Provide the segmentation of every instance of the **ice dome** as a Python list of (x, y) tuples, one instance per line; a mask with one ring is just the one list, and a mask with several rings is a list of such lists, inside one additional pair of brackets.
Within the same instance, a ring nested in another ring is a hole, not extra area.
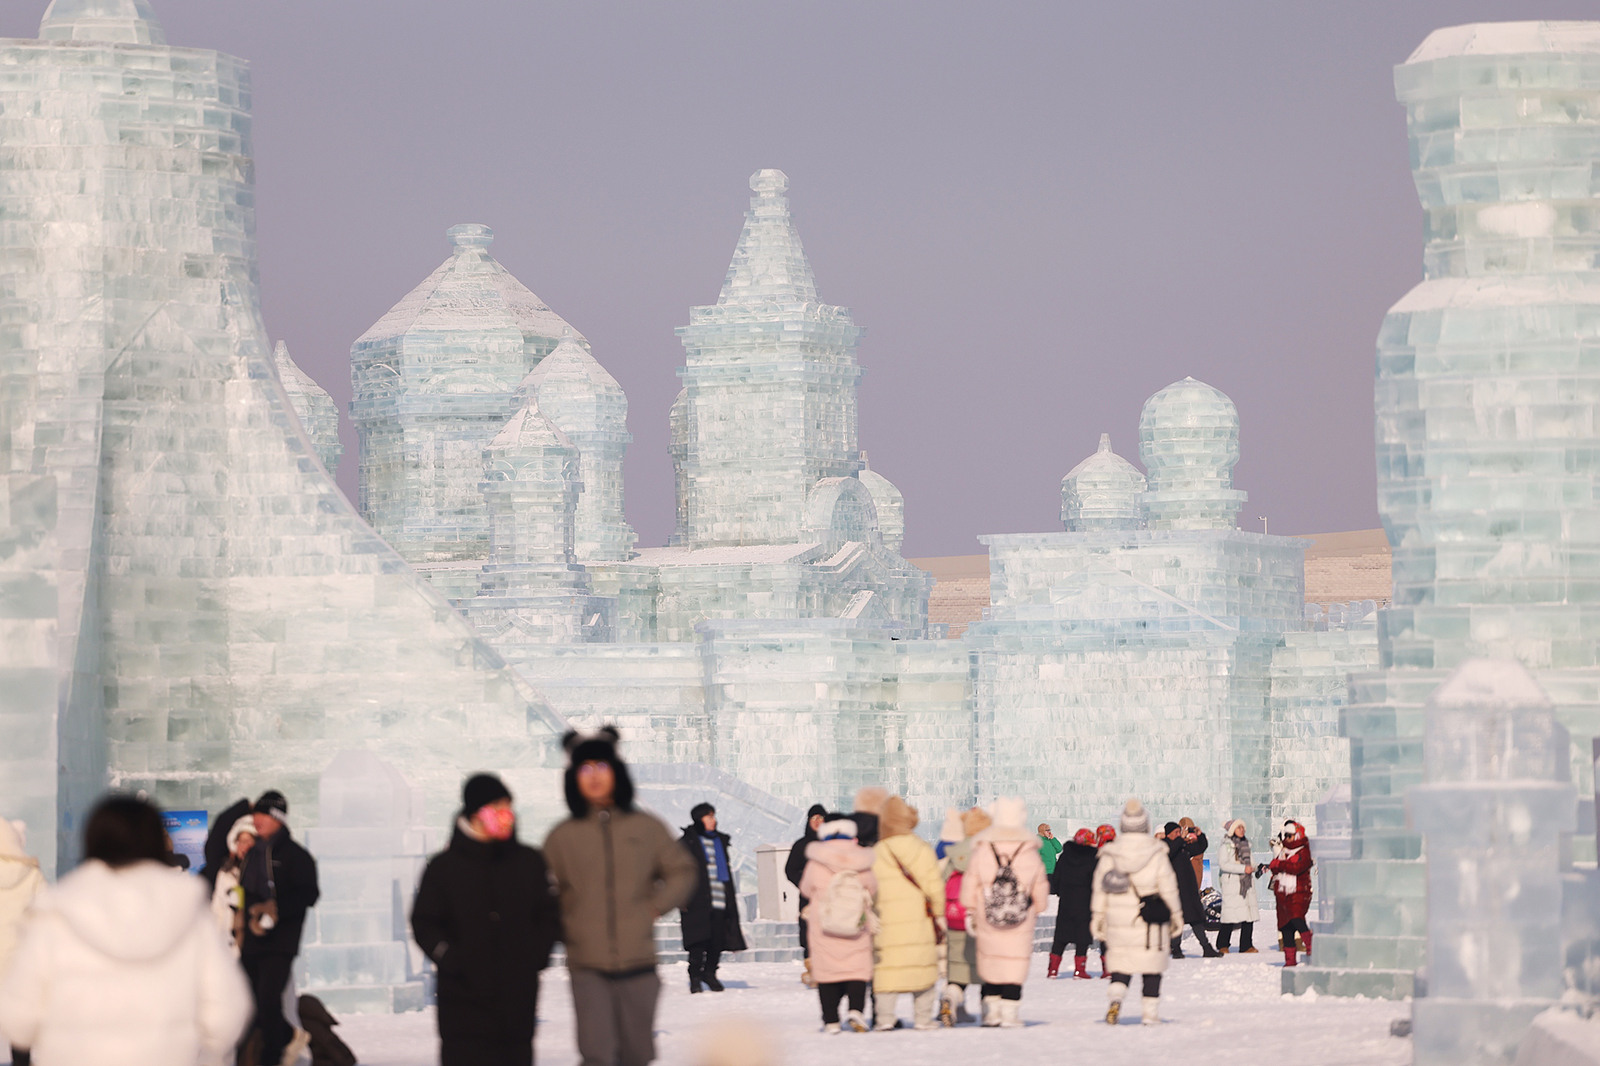
[(156, 45), (166, 44), (163, 30), (146, 0), (52, 0), (41, 21), (39, 38), (47, 40), (71, 40)]
[(1146, 479), (1134, 465), (1114, 452), (1108, 434), (1102, 432), (1097, 450), (1074, 467), (1063, 479), (1061, 488), (1062, 500), (1061, 516), (1065, 530), (1071, 532), (1138, 529), (1142, 522), (1141, 494), (1147, 489)]
[(902, 547), (904, 535), (904, 499), (900, 490), (880, 474), (870, 469), (866, 452), (861, 452), (862, 469), (856, 475), (870, 495), (875, 506), (879, 531), (885, 548), (898, 554)]
[(1148, 473), (1148, 488), (1143, 498), (1148, 526), (1153, 529), (1182, 529), (1235, 528), (1237, 512), (1247, 496), (1232, 488), (1232, 471), (1239, 458), (1239, 422), (1236, 407), (1225, 393), (1190, 376), (1155, 393), (1145, 402), (1140, 419), (1140, 455)]

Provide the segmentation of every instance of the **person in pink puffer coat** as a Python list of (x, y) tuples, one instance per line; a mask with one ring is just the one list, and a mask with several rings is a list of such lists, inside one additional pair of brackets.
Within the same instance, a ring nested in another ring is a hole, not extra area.
[[(873, 973), (873, 934), (876, 923), (871, 904), (877, 893), (877, 882), (872, 870), (875, 860), (875, 851), (859, 846), (855, 822), (835, 813), (817, 829), (818, 839), (805, 846), (806, 864), (799, 885), (799, 893), (808, 899), (808, 907), (801, 917), (806, 922), (812, 975), (817, 985), (826, 1032), (840, 1033), (839, 1001), (848, 998), (850, 1028), (857, 1033), (868, 1029), (864, 1016), (866, 991)], [(837, 875), (855, 873), (858, 886), (867, 895), (861, 899), (863, 924), (854, 936), (834, 935), (823, 928), (822, 909), (830, 903), (829, 889)]]
[[(1038, 850), (1038, 835), (1027, 828), (1027, 808), (1021, 799), (1002, 797), (989, 806), (993, 824), (975, 836), (961, 892), (961, 902), (966, 909), (968, 933), (975, 938), (978, 976), (983, 983), (984, 1027), (1020, 1027), (1020, 998), (1033, 953), (1034, 928), (1038, 914), (1045, 910), (1049, 897), (1048, 877)], [(1022, 910), (1020, 923), (1000, 929), (990, 923), (989, 907), (998, 901), (995, 884), (1006, 867), (1015, 878)]]

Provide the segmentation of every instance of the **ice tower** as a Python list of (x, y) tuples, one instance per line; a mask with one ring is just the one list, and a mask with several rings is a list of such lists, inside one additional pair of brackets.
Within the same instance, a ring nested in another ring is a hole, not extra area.
[[(1393, 549), (1394, 601), (1379, 620), (1380, 671), (1354, 674), (1343, 728), (1351, 743), (1353, 859), (1323, 871), (1336, 916), (1317, 938), (1316, 967), (1285, 972), (1285, 988), (1405, 996), (1424, 957), (1427, 912), (1421, 836), (1404, 820), (1403, 791), (1424, 778), (1424, 703), (1452, 669), (1476, 656), (1513, 657), (1531, 670), (1576, 742), (1573, 762), (1579, 795), (1592, 794), (1588, 744), (1600, 725), (1600, 500), (1595, 489), (1600, 447), (1600, 23), (1525, 22), (1460, 26), (1436, 31), (1395, 72), (1396, 95), (1406, 111), (1415, 184), (1425, 212), (1424, 280), (1389, 310), (1377, 342), (1376, 427), (1379, 509)], [(1593, 860), (1592, 830), (1574, 837), (1574, 854)]]
[(685, 386), (673, 444), (679, 467), (678, 544), (693, 548), (727, 545), (796, 543), (801, 540), (806, 503), (813, 487), (823, 479), (853, 476), (861, 467), (857, 442), (857, 341), (861, 333), (846, 308), (823, 304), (784, 196), (788, 182), (782, 171), (766, 169), (751, 176), (753, 199), (717, 304), (691, 308), (690, 324), (677, 330), (686, 350), (686, 364), (679, 372)]
[(536, 694), (350, 508), (319, 462), (266, 342), (257, 293), (249, 67), (216, 51), (168, 46), (146, 3), (131, 0), (53, 0), (36, 39), (0, 39), (1, 199), (7, 206), (0, 241), (0, 458), (7, 484), (0, 498), (0, 737), (0, 811), (28, 821), (47, 870), (70, 866), (84, 808), (108, 785), (147, 792), (167, 806), (215, 808), (273, 785), (287, 792), (301, 825), (316, 823), (319, 776), (334, 750), (359, 747), (392, 763), (421, 789), (435, 825), (449, 816), (464, 768), (501, 767), (529, 800), (556, 810), (559, 723)]
[(274, 351), (274, 361), (284, 392), (311, 442), (319, 459), (328, 473), (335, 475), (343, 450), (339, 437), (337, 408), (330, 396), (294, 363), (284, 342), (279, 340)]
[(352, 414), (360, 437), (360, 510), (378, 533), (410, 563), (481, 560), (487, 552), (488, 526), (479, 489), (482, 449), (518, 408), (514, 392), (529, 372), (558, 345), (568, 325), (487, 253), (494, 235), (487, 225), (461, 224), (447, 230), (454, 253), (354, 343), (351, 350)]

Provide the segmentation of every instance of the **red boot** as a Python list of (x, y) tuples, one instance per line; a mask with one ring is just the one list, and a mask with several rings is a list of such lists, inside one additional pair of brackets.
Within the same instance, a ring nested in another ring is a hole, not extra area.
[(1047, 973), (1047, 979), (1053, 979), (1057, 978), (1062, 959), (1061, 955), (1053, 953), (1049, 955), (1049, 963)]
[(1286, 945), (1283, 950), (1284, 958), (1284, 967), (1297, 967), (1297, 952), (1295, 947), (1291, 945)]
[(1104, 952), (1102, 952), (1100, 956), (1102, 964), (1102, 970), (1101, 979), (1108, 979), (1110, 975)]
[(1313, 934), (1309, 931), (1305, 931), (1300, 934), (1304, 955), (1309, 958), (1312, 954), (1312, 940)]
[(1075, 967), (1073, 977), (1079, 979), (1092, 979), (1087, 970), (1087, 955), (1076, 955), (1074, 958)]

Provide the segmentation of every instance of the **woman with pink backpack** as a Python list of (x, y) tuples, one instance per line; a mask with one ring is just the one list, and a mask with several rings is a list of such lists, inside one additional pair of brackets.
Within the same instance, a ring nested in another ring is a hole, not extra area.
[(1036, 834), (1028, 829), (1026, 804), (1020, 799), (1003, 797), (990, 804), (993, 825), (972, 837), (972, 850), (959, 896), (966, 911), (967, 935), (976, 941), (977, 973), (983, 983), (984, 1027), (1021, 1027), (1020, 1000), (1033, 952), (1033, 934), (1038, 914), (1047, 908), (1049, 885)]
[(848, 1001), (847, 1023), (853, 1032), (869, 1031), (864, 1015), (867, 987), (873, 976), (873, 936), (877, 929), (877, 917), (873, 908), (878, 886), (872, 870), (875, 860), (874, 850), (858, 845), (856, 823), (842, 814), (829, 814), (817, 830), (817, 839), (805, 847), (806, 864), (798, 886), (808, 903), (802, 915), (810, 948), (810, 972), (816, 983), (826, 1033), (836, 1034), (842, 1031), (838, 1006), (842, 998)]

